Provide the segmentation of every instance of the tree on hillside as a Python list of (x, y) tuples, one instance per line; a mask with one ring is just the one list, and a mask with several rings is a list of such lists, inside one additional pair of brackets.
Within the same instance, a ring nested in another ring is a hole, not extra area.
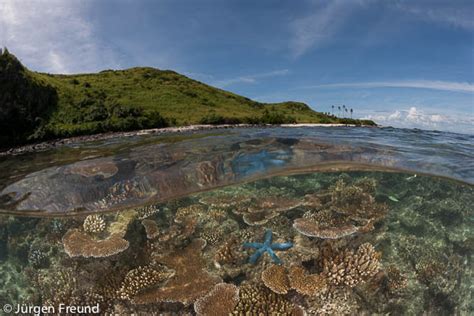
[(50, 109), (57, 104), (57, 93), (54, 88), (41, 83), (35, 80), (28, 71), (15, 56), (9, 53), (8, 49), (4, 48), (0, 57), (0, 125), (2, 130), (0, 136), (0, 147), (10, 146), (20, 142), (24, 142), (28, 136), (43, 122), (45, 117), (50, 113)]

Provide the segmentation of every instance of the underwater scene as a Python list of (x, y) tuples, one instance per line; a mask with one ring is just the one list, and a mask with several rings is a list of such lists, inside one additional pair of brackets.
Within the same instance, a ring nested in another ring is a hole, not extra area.
[(178, 315), (467, 315), (474, 313), (473, 289), (474, 203), (472, 136), (458, 134), (438, 135), (438, 145), (430, 132), (396, 130), (346, 129), (340, 128), (296, 129), (257, 129), (194, 133), (190, 135), (150, 136), (69, 145), (34, 154), (0, 158), (2, 170), (0, 192), (0, 306), (4, 314), (39, 315), (57, 314)]

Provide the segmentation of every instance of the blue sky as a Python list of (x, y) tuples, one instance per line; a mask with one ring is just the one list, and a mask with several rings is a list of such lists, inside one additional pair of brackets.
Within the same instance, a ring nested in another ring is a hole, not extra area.
[(33, 70), (58, 73), (94, 72), (99, 70), (146, 66), (175, 70), (195, 79), (265, 102), (291, 100), (304, 101), (318, 111), (331, 111), (331, 105), (345, 105), (353, 108), (355, 117), (372, 118), (379, 124), (474, 133), (474, 1), (393, 1), (355, 0), (309, 1), (246, 0), (236, 1), (217, 0), (206, 1), (72, 0), (1, 0), (0, 5), (0, 45), (6, 46)]

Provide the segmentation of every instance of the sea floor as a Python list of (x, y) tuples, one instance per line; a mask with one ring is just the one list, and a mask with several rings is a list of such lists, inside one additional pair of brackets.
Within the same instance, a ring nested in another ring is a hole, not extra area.
[(0, 221), (0, 306), (22, 304), (29, 306), (52, 306), (57, 312), (60, 304), (75, 306), (99, 306), (100, 313), (202, 315), (294, 315), (389, 314), (466, 315), (474, 313), (472, 294), (474, 276), (472, 258), (474, 243), (473, 221), (474, 189), (471, 185), (447, 179), (403, 173), (365, 172), (336, 172), (280, 176), (223, 188), (157, 204), (119, 212), (60, 218), (35, 218), (2, 215)]

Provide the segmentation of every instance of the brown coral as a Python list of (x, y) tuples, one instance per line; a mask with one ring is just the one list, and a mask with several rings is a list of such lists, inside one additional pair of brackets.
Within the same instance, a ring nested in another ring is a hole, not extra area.
[(194, 204), (178, 208), (175, 215), (174, 221), (177, 223), (181, 223), (187, 219), (190, 218), (197, 218), (201, 216), (205, 211), (206, 210), (204, 206), (200, 204)]
[(194, 304), (194, 309), (198, 316), (226, 316), (230, 314), (234, 309), (238, 302), (239, 298), (239, 291), (238, 287), (232, 284), (224, 283), (220, 283), (215, 285), (213, 289), (209, 293), (203, 297), (197, 300)]
[(172, 276), (174, 273), (161, 266), (154, 267), (150, 266), (142, 266), (129, 271), (125, 277), (118, 291), (119, 297), (122, 299), (130, 300), (138, 293), (143, 290), (156, 285)]
[(285, 294), (292, 289), (296, 290), (298, 293), (309, 296), (314, 296), (326, 287), (326, 281), (324, 276), (316, 274), (308, 274), (304, 268), (300, 266), (291, 266), (289, 270), (282, 266), (277, 265), (273, 265), (262, 272), (262, 280), (265, 285), (274, 292), (278, 294)]
[(358, 228), (353, 225), (349, 224), (338, 227), (325, 227), (313, 220), (306, 218), (299, 218), (294, 221), (293, 226), (297, 231), (306, 236), (312, 237), (316, 237), (326, 239), (335, 239), (340, 238), (351, 235), (357, 232)]
[(325, 192), (306, 196), (302, 205), (311, 206), (311, 210), (305, 213), (303, 217), (295, 220), (293, 226), (297, 231), (304, 235), (312, 237), (317, 237), (325, 239), (336, 239), (351, 235), (357, 232), (366, 233), (374, 228), (374, 223), (382, 218), (387, 213), (387, 205), (376, 202), (373, 196), (375, 189), (375, 180), (369, 178), (365, 178), (350, 185), (346, 184), (342, 179), (339, 180)]
[(93, 233), (97, 233), (101, 232), (105, 230), (106, 224), (104, 219), (102, 215), (94, 214), (87, 216), (84, 221), (83, 224), (84, 231)]
[(242, 195), (238, 195), (227, 193), (222, 193), (220, 194), (214, 194), (205, 196), (200, 199), (199, 202), (212, 207), (219, 207), (226, 208), (234, 206), (240, 203), (240, 205), (249, 203), (251, 199), (250, 197)]
[(149, 217), (158, 212), (159, 212), (159, 209), (157, 205), (145, 205), (147, 206), (140, 207), (136, 209), (138, 219), (144, 219)]
[(217, 251), (215, 254), (214, 259), (215, 266), (219, 268), (225, 264), (236, 264), (242, 260), (242, 253), (239, 251), (240, 247), (240, 242), (236, 237), (232, 237), (224, 243)]
[(280, 265), (272, 265), (262, 272), (261, 278), (264, 284), (274, 292), (280, 294), (285, 294), (291, 289), (290, 285), (290, 281), (287, 274), (286, 268)]
[(246, 207), (242, 207), (236, 208), (232, 212), (238, 215), (241, 215), (245, 223), (251, 226), (260, 225), (267, 223), (270, 219), (274, 218), (280, 215), (280, 213), (300, 206), (302, 202), (300, 200), (283, 197), (275, 196), (269, 196), (267, 197), (263, 197), (255, 201), (250, 205)]
[(323, 264), (323, 273), (327, 278), (329, 282), (335, 285), (345, 285), (351, 287), (353, 287), (368, 280), (377, 273), (380, 267), (379, 258), (380, 260), (380, 253), (376, 252), (373, 246), (369, 243), (365, 243), (360, 246), (355, 253), (353, 250), (345, 250), (328, 259), (324, 259)]
[(153, 239), (157, 237), (160, 233), (156, 221), (148, 219), (143, 219), (142, 222), (141, 222), (145, 229), (146, 234), (148, 239)]
[(289, 270), (289, 280), (291, 288), (295, 289), (298, 293), (309, 296), (314, 296), (326, 287), (326, 280), (324, 276), (316, 274), (307, 274), (305, 269), (299, 266), (292, 266)]
[(156, 258), (156, 261), (165, 265), (175, 271), (175, 275), (168, 280), (164, 286), (158, 288), (150, 289), (144, 291), (135, 296), (133, 302), (137, 304), (146, 304), (160, 302), (179, 302), (185, 304), (189, 304), (208, 293), (211, 288), (216, 284), (222, 281), (219, 277), (213, 276), (204, 270), (205, 266), (205, 262), (201, 256), (201, 251), (206, 242), (201, 239), (196, 239), (184, 249), (180, 249), (162, 257)]
[(80, 256), (87, 257), (94, 257), (98, 258), (111, 256), (119, 253), (127, 249), (130, 243), (121, 237), (121, 236), (114, 234), (105, 239), (99, 240), (95, 240), (88, 234), (77, 229), (71, 229), (63, 236), (63, 243), (65, 252), (71, 257), (76, 257)]
[(304, 315), (304, 311), (298, 306), (292, 303), (285, 298), (285, 296), (277, 294), (262, 286), (254, 285), (244, 285), (239, 288), (239, 300), (235, 308), (232, 313), (232, 315), (292, 315), (290, 316)]

